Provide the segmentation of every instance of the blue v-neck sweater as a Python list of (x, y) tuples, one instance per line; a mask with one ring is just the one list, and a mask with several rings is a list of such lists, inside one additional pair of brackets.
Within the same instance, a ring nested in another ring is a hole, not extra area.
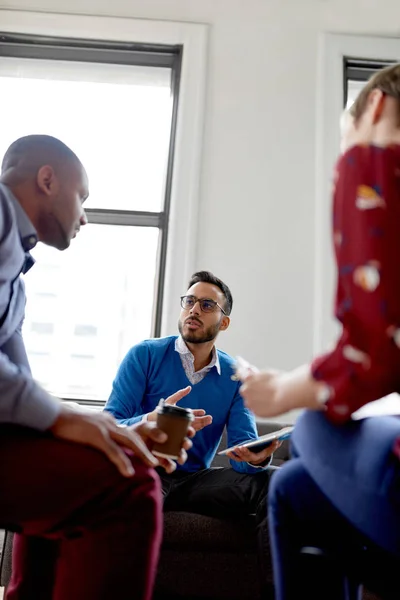
[[(191, 472), (210, 467), (212, 461), (221, 439), (223, 428), (227, 427), (228, 448), (246, 440), (258, 438), (254, 416), (244, 405), (243, 400), (239, 393), (239, 383), (231, 380), (233, 359), (227, 354), (217, 349), (221, 368), (220, 376), (214, 366), (199, 383), (192, 385), (187, 378), (179, 354), (175, 349), (176, 335), (164, 338), (147, 340), (131, 348), (121, 364), (113, 384), (112, 392), (106, 406), (106, 410), (113, 414), (121, 424), (131, 425), (141, 420), (143, 415), (154, 410), (161, 398), (166, 398), (181, 389), (191, 385), (193, 390), (179, 402), (179, 406), (195, 409), (203, 409), (214, 418), (212, 424), (197, 432), (193, 440), (193, 447), (188, 453), (188, 460), (180, 469)], [(235, 471), (251, 474), (260, 470), (246, 463), (230, 462)]]

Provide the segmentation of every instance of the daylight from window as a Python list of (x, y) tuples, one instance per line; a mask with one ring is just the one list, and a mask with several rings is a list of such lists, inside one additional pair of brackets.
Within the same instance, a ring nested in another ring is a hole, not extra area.
[[(159, 235), (158, 227), (122, 226), (92, 223), (83, 228), (68, 250), (60, 253), (39, 243), (32, 253), (37, 263), (24, 277), (28, 297), (23, 333), (34, 377), (52, 393), (65, 398), (106, 400), (117, 368), (128, 349), (134, 344), (150, 336), (153, 316)], [(85, 207), (114, 210), (159, 212), (163, 210), (165, 178), (170, 136), (172, 104), (169, 75), (149, 75), (151, 68), (109, 66), (32, 61), (41, 76), (31, 77), (28, 60), (0, 59), (0, 83), (3, 116), (0, 155), (2, 156), (11, 142), (21, 136), (34, 133), (50, 134), (61, 139), (77, 153), (87, 170), (90, 184), (90, 195)]]

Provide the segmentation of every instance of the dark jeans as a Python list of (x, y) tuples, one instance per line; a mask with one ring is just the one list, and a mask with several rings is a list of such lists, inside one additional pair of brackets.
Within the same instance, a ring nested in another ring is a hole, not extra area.
[(269, 494), (269, 522), (276, 594), (276, 600), (296, 600), (303, 597), (309, 600), (359, 600), (361, 591), (360, 584), (364, 584), (384, 600), (392, 600), (400, 598), (399, 560), (377, 547), (347, 521), (334, 507), (320, 490), (308, 474), (300, 458), (294, 458), (285, 465), (273, 479)]
[(267, 562), (269, 555), (269, 541), (267, 519), (267, 505), (266, 500), (271, 477), (275, 470), (274, 466), (252, 474), (245, 474), (239, 473), (230, 468), (211, 468), (192, 473), (186, 473), (179, 470), (170, 476), (159, 470), (164, 498), (164, 511), (176, 511), (191, 512), (221, 519), (229, 519), (234, 520), (245, 519), (254, 514), (257, 531), (261, 579), (260, 583), (262, 588), (267, 584), (267, 575), (270, 571), (270, 566)]

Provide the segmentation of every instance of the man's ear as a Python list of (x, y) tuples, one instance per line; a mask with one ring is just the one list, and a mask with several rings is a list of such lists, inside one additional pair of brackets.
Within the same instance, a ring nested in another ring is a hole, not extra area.
[(36, 179), (36, 183), (40, 191), (47, 196), (51, 196), (58, 191), (58, 181), (54, 171), (53, 167), (49, 165), (45, 165), (40, 168), (37, 173)]
[(221, 319), (220, 331), (224, 331), (229, 327), (230, 323), (230, 317), (228, 316), (223, 316), (222, 321)]
[(385, 93), (378, 89), (373, 89), (370, 93), (368, 97), (367, 108), (370, 112), (372, 123), (375, 124), (380, 120), (383, 111), (385, 100)]

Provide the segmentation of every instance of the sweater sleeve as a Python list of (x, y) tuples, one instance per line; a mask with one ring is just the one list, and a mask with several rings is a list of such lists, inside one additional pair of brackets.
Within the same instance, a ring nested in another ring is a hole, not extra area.
[(400, 360), (400, 148), (357, 147), (345, 154), (339, 163), (334, 202), (334, 239), (337, 264), (337, 283), (336, 316), (342, 324), (342, 332), (333, 350), (313, 361), (312, 370), (314, 378), (320, 382), (321, 401), (326, 401), (328, 418), (336, 422), (343, 422), (349, 419), (352, 413), (364, 404), (399, 390)]
[(111, 394), (105, 407), (105, 410), (111, 413), (121, 425), (132, 425), (142, 420), (143, 414), (142, 403), (146, 389), (147, 374), (150, 361), (150, 352), (147, 344), (144, 342), (130, 349), (119, 367), (115, 380), (114, 380)]

